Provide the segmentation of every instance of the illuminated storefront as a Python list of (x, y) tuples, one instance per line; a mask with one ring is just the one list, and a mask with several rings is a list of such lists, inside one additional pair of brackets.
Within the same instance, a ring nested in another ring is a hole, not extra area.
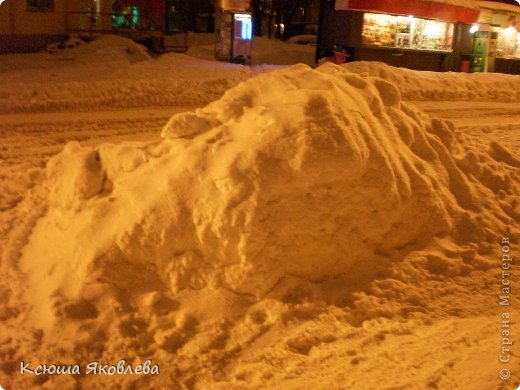
[(490, 38), (487, 41), (483, 40), (484, 45), (487, 45), (488, 55), (490, 51), (494, 53), (493, 65), (491, 69), (486, 70), (498, 72), (520, 74), (520, 6), (516, 6), (490, 1), (480, 1), (478, 3), (481, 8), (478, 23), (473, 26), (473, 40), (478, 40), (480, 36), (485, 37), (486, 35)]
[(456, 0), (449, 3), (421, 0), (411, 0), (406, 2), (394, 0), (322, 0), (317, 53), (317, 59), (329, 56), (331, 51), (341, 50), (345, 52), (347, 60), (368, 60), (381, 61), (394, 66), (401, 66), (413, 69), (438, 71), (443, 70), (459, 70), (461, 54), (460, 39), (464, 34), (464, 27), (477, 22), (479, 15), (479, 7), (469, 8), (457, 5)]
[(500, 27), (493, 27), (493, 31), (497, 33), (497, 57), (501, 58), (520, 59), (520, 34), (516, 28), (512, 26), (506, 28)]
[(454, 23), (444, 22), (413, 17), (414, 16), (398, 16), (370, 13), (364, 13), (363, 23), (362, 38), (362, 44), (406, 49), (440, 51), (452, 51), (454, 28)]

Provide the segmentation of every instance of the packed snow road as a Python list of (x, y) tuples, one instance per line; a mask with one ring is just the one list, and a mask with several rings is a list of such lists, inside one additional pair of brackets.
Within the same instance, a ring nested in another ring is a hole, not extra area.
[(457, 101), (436, 101), (428, 100), (426, 101), (410, 101), (424, 112), (437, 117), (450, 120), (455, 123), (457, 127), (461, 129), (490, 126), (494, 128), (501, 128), (505, 129), (520, 125), (520, 102), (479, 102)]
[(479, 102), (457, 101), (412, 101), (420, 110), (432, 116), (452, 121), (460, 132), (474, 141), (476, 146), (487, 147), (487, 143), (482, 141), (486, 139), (492, 139), (506, 146), (512, 152), (516, 155), (520, 155), (520, 102)]

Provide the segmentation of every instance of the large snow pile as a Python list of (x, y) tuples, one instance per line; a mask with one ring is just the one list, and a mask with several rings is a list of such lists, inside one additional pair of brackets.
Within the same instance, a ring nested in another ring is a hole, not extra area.
[(466, 100), (514, 102), (520, 100), (520, 78), (516, 75), (480, 73), (465, 73), (418, 71), (402, 68), (396, 68), (381, 62), (363, 61), (358, 61), (341, 65), (346, 69), (354, 73), (361, 74), (365, 73), (369, 75), (379, 77), (389, 81), (396, 85), (401, 92), (403, 99), (408, 100)]
[[(84, 79), (92, 79), (109, 78), (115, 70), (133, 63), (150, 60), (151, 57), (145, 47), (127, 38), (114, 35), (103, 35), (88, 43), (76, 38), (70, 38), (65, 42), (58, 42), (48, 45), (49, 51), (44, 53), (18, 54), (4, 54), (0, 58), (3, 73), (9, 71), (9, 78), (27, 82), (29, 77), (31, 81), (41, 81), (42, 75), (45, 79), (51, 74), (57, 75), (59, 70), (59, 80), (77, 80), (78, 75), (83, 74)], [(33, 73), (27, 74), (26, 69), (31, 69)]]
[(107, 58), (110, 61), (121, 58), (121, 60), (131, 63), (133, 63), (150, 60), (151, 56), (144, 46), (122, 36), (112, 35), (109, 34), (98, 37), (88, 44), (80, 44), (75, 55), (79, 58), (86, 57), (86, 59), (91, 61), (97, 59), (101, 62), (105, 62)]
[[(151, 262), (155, 264), (159, 275), (170, 275), (164, 281), (176, 291), (194, 284), (224, 286), (232, 290), (261, 296), (281, 277), (290, 274), (316, 281), (346, 271), (358, 261), (372, 261), (377, 267), (377, 258), (400, 248), (426, 241), (438, 234), (450, 232), (455, 226), (457, 209), (475, 207), (467, 180), (450, 158), (451, 128), (437, 120), (428, 130), (443, 135), (445, 144), (427, 133), (428, 129), (411, 109), (400, 105), (399, 92), (393, 85), (380, 79), (360, 78), (327, 66), (316, 73), (303, 66), (272, 73), (237, 86), (218, 101), (194, 112), (174, 116), (162, 132), (166, 140), (159, 145), (136, 148), (105, 146), (97, 150), (82, 149), (72, 143), (49, 163), (48, 170), (51, 193), (49, 218), (36, 229), (30, 252), (48, 253), (45, 268), (65, 271), (69, 266), (75, 270), (74, 279), (67, 271), (52, 291), (66, 283), (78, 290), (90, 278), (93, 265), (104, 274), (117, 264), (130, 268)], [(71, 240), (64, 245), (65, 237), (90, 237), (91, 245), (85, 247), (83, 240)], [(49, 240), (49, 224), (66, 227), (50, 231), (57, 236)], [(39, 229), (46, 232), (44, 240), (37, 240)], [(54, 240), (62, 245), (45, 249)], [(49, 299), (49, 294), (39, 293), (40, 298)], [(55, 284), (61, 278), (51, 277)]]
[[(211, 61), (203, 62), (182, 54), (172, 53), (153, 59), (144, 47), (126, 38), (108, 35), (80, 45), (76, 48), (69, 48), (54, 54), (38, 53), (26, 55), (8, 55), (0, 56), (0, 113), (47, 111), (82, 111), (103, 110), (155, 106), (201, 106), (217, 99), (228, 89), (262, 69), (253, 69), (239, 65)], [(205, 68), (206, 72), (201, 72), (201, 68)]]
[[(254, 36), (252, 41), (251, 50), (251, 60), (253, 65), (261, 65), (265, 64), (278, 65), (289, 65), (301, 63), (311, 66), (315, 65), (315, 46), (297, 44), (297, 42), (285, 42), (275, 39), (270, 39), (266, 37), (260, 37)], [(189, 34), (189, 48), (186, 54), (193, 57), (208, 60), (215, 60), (215, 36), (212, 34)]]
[[(18, 283), (9, 299), (12, 308), (19, 301), (29, 306), (17, 325), (27, 330), (5, 366), (10, 367), (23, 358), (20, 351), (31, 350), (33, 360), (79, 362), (96, 360), (117, 362), (122, 357), (152, 357), (162, 365), (161, 376), (138, 383), (153, 388), (215, 388), (228, 382), (252, 385), (250, 374), (233, 373), (234, 359), (248, 359), (241, 350), (269, 344), (269, 330), (321, 314), (319, 294), (329, 289), (328, 300), (352, 301), (353, 286), (362, 290), (378, 275), (384, 275), (409, 253), (450, 236), (453, 257), (461, 246), (465, 261), (426, 255), (423, 266), (437, 276), (453, 277), (488, 268), (487, 261), (479, 257), (481, 243), (493, 240), (498, 232), (516, 234), (515, 214), (493, 205), (493, 191), (514, 198), (519, 194), (513, 174), (519, 161), (497, 145), (496, 158), (465, 154), (450, 123), (426, 117), (402, 101), (397, 87), (377, 77), (354, 74), (330, 63), (315, 70), (303, 65), (259, 75), (228, 91), (220, 100), (194, 112), (173, 116), (163, 131), (164, 140), (156, 143), (108, 145), (88, 149), (72, 142), (48, 163), (46, 184), (49, 188), (48, 209), (33, 230), (19, 266), (26, 276), (26, 283)], [(295, 362), (315, 345), (333, 342), (340, 334), (349, 339), (344, 326), (286, 341)], [(356, 327), (384, 312), (378, 297), (359, 311), (354, 304), (341, 314), (326, 326), (335, 327), (339, 318)], [(512, 169), (501, 169), (501, 177), (481, 184), (487, 165), (500, 160)], [(48, 387), (81, 380), (100, 387), (99, 378), (53, 377), (46, 377)], [(267, 369), (254, 386), (265, 389), (275, 375)], [(391, 280), (380, 298), (392, 302), (392, 287), (403, 282)], [(15, 376), (10, 387), (23, 387), (27, 376)], [(413, 306), (428, 311), (426, 302), (416, 294)], [(129, 384), (137, 379), (120, 375), (109, 380)], [(267, 355), (262, 358), (274, 365), (279, 357)], [(347, 284), (338, 290), (337, 279)], [(336, 377), (336, 386), (346, 381)]]
[(312, 66), (316, 63), (315, 56), (316, 47), (311, 45), (302, 45), (294, 43), (288, 43), (274, 39), (270, 39), (262, 37), (254, 37), (252, 47), (252, 60), (254, 64), (292, 65), (293, 64), (301, 63)]
[(255, 37), (253, 44), (253, 67), (216, 61), (214, 57), (214, 34), (189, 34), (189, 54), (169, 53), (153, 59), (144, 47), (127, 38), (110, 35), (102, 36), (88, 43), (81, 44), (77, 47), (60, 50), (53, 54), (37, 53), (22, 55), (0, 55), (0, 113), (47, 111), (77, 111), (114, 110), (126, 108), (189, 106), (202, 106), (220, 98), (226, 90), (262, 71), (274, 68), (270, 64), (284, 65), (302, 62), (310, 65), (314, 64), (314, 47), (288, 44), (278, 41)]

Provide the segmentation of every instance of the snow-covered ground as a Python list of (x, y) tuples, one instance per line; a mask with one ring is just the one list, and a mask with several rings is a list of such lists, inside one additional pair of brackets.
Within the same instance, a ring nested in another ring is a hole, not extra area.
[[(518, 258), (520, 206), (520, 76), (419, 72), (373, 63), (287, 67), (259, 64), (248, 67), (211, 61), (208, 37), (200, 36), (187, 54), (168, 54), (153, 59), (139, 46), (121, 38), (107, 37), (55, 57), (45, 54), (0, 56), (0, 246), (2, 283), (0, 289), (0, 385), (7, 389), (57, 388), (194, 389), (515, 389), (520, 383), (520, 351), (516, 346), (520, 271), (504, 255)], [(159, 375), (37, 375), (20, 371), (22, 361), (34, 370), (38, 364), (79, 365), (83, 374), (94, 360), (114, 366), (123, 359), (134, 368), (149, 359), (161, 369)], [(286, 64), (300, 56), (313, 63), (308, 46), (258, 41), (254, 50), (262, 62)], [(510, 295), (510, 306), (499, 306), (500, 295)]]

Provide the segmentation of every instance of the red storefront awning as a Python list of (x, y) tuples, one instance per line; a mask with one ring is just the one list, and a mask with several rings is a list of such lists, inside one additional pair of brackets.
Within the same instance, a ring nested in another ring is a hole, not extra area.
[(343, 4), (342, 9), (368, 11), (400, 15), (409, 15), (413, 16), (447, 21), (469, 23), (477, 23), (480, 11), (478, 9), (468, 8), (456, 5), (422, 0), (411, 0), (407, 1), (395, 0), (344, 0), (337, 3)]

